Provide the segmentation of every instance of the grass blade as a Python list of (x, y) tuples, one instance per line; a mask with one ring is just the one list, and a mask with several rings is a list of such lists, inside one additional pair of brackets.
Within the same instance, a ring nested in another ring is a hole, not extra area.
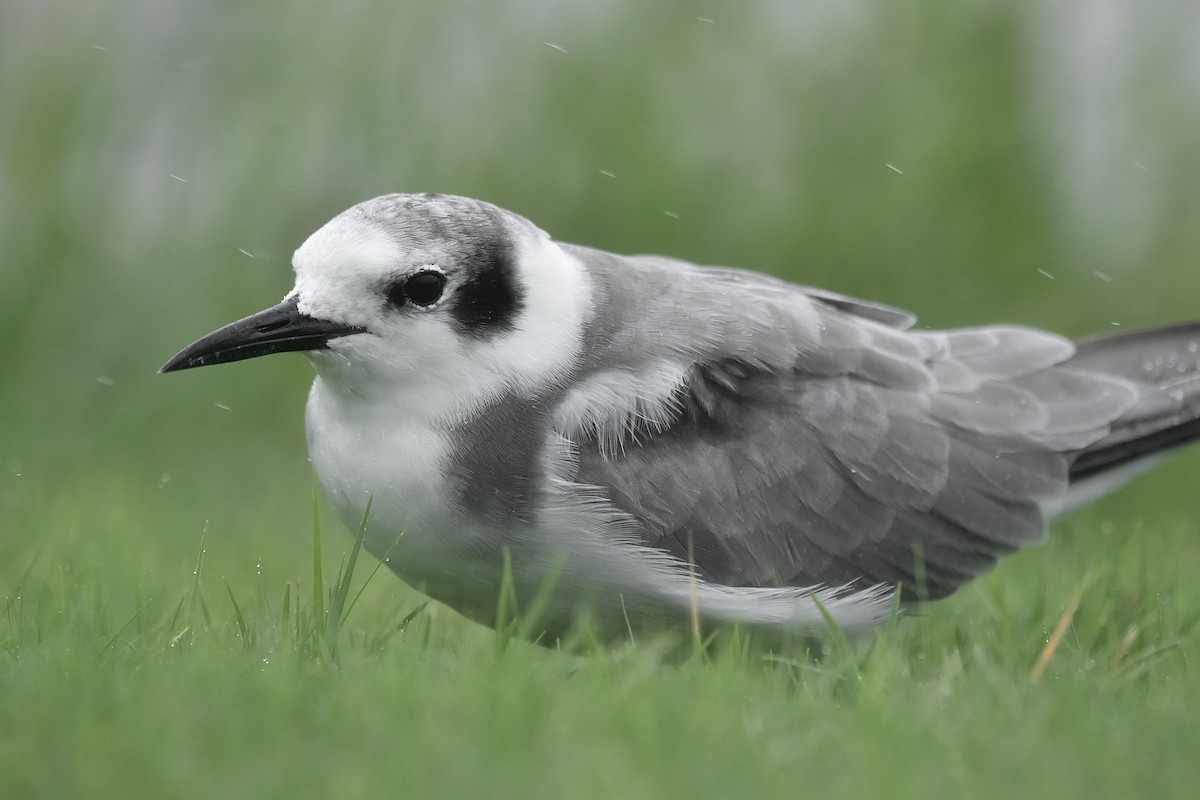
[(235, 614), (235, 617), (239, 631), (239, 635), (244, 644), (247, 640), (247, 628), (243, 614), (229, 585), (227, 581), (223, 581)]
[(319, 499), (319, 491), (315, 476), (313, 482), (312, 513), (313, 578), (312, 598), (314, 621), (318, 635), (323, 636), (325, 631), (324, 597), (323, 598), (324, 587), (322, 569), (321, 534)]
[(330, 622), (329, 626), (330, 636), (336, 635), (337, 630), (345, 620), (346, 602), (349, 595), (351, 582), (360, 551), (361, 551), (370, 514), (373, 498), (368, 498), (365, 510), (357, 530), (348, 561), (340, 572), (332, 595), (329, 612)]

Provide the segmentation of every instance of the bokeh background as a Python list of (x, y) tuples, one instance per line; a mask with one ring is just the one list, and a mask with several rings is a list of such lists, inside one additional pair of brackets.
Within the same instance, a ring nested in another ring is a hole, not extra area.
[[(6, 0), (0, 7), (0, 597), (7, 596), (32, 558), (63, 566), (62, 585), (118, 599), (185, 583), (205, 529), (210, 569), (236, 589), (267, 579), (271, 587), (306, 569), (311, 514), (301, 415), (310, 370), (294, 355), (162, 377), (154, 371), (172, 353), (204, 332), (277, 301), (291, 286), (289, 254), (319, 224), (356, 201), (391, 191), (439, 191), (477, 196), (523, 214), (558, 238), (622, 252), (652, 252), (760, 270), (915, 310), (930, 327), (1013, 321), (1079, 335), (1196, 318), (1200, 309), (1200, 5), (1129, 0), (844, 2), (650, 3), (629, 0), (480, 2), (349, 0), (340, 3)], [(1200, 459), (1189, 456), (1108, 503), (1105, 513), (1127, 519), (1200, 518), (1194, 483)]]

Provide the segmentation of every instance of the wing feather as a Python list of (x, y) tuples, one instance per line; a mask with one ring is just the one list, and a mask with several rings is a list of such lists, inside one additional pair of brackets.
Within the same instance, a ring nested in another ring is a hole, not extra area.
[[(577, 482), (600, 487), (615, 508), (639, 522), (641, 542), (689, 558), (708, 581), (752, 587), (900, 583), (930, 596), (941, 596), (989, 568), (998, 557), (1044, 535), (1044, 508), (1066, 491), (1071, 453), (1100, 439), (1136, 399), (1136, 390), (1126, 380), (1063, 365), (1075, 350), (1066, 339), (1024, 328), (1000, 327), (940, 332), (908, 331), (909, 315), (838, 296), (815, 294), (776, 280), (734, 271), (710, 271), (666, 259), (627, 259), (576, 249), (592, 273), (600, 303), (582, 378), (671, 359), (684, 376), (671, 391), (672, 418), (621, 449), (601, 447), (603, 425), (561, 431), (578, 451)], [(574, 395), (569, 402), (586, 406), (588, 398)]]

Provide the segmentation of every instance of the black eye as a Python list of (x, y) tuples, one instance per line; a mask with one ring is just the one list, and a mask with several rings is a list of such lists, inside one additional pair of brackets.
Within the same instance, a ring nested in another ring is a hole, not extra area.
[(441, 298), (446, 282), (446, 278), (442, 273), (427, 269), (412, 276), (402, 283), (393, 287), (389, 293), (389, 301), (398, 306), (407, 300), (418, 306), (428, 306), (434, 304)]

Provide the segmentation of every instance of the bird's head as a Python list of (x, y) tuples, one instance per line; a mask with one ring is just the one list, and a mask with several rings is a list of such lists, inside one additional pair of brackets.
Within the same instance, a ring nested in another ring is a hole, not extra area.
[(388, 195), (361, 203), (340, 214), (309, 237), (294, 254), (295, 286), (281, 303), (219, 329), (185, 348), (159, 370), (166, 372), (290, 351), (307, 351), (322, 376), (350, 389), (418, 382), (429, 377), (462, 382), (464, 389), (484, 383), (492, 388), (542, 384), (563, 374), (575, 362), (588, 305), (589, 287), (582, 266), (529, 221), (491, 205), (466, 198), (438, 195)]

